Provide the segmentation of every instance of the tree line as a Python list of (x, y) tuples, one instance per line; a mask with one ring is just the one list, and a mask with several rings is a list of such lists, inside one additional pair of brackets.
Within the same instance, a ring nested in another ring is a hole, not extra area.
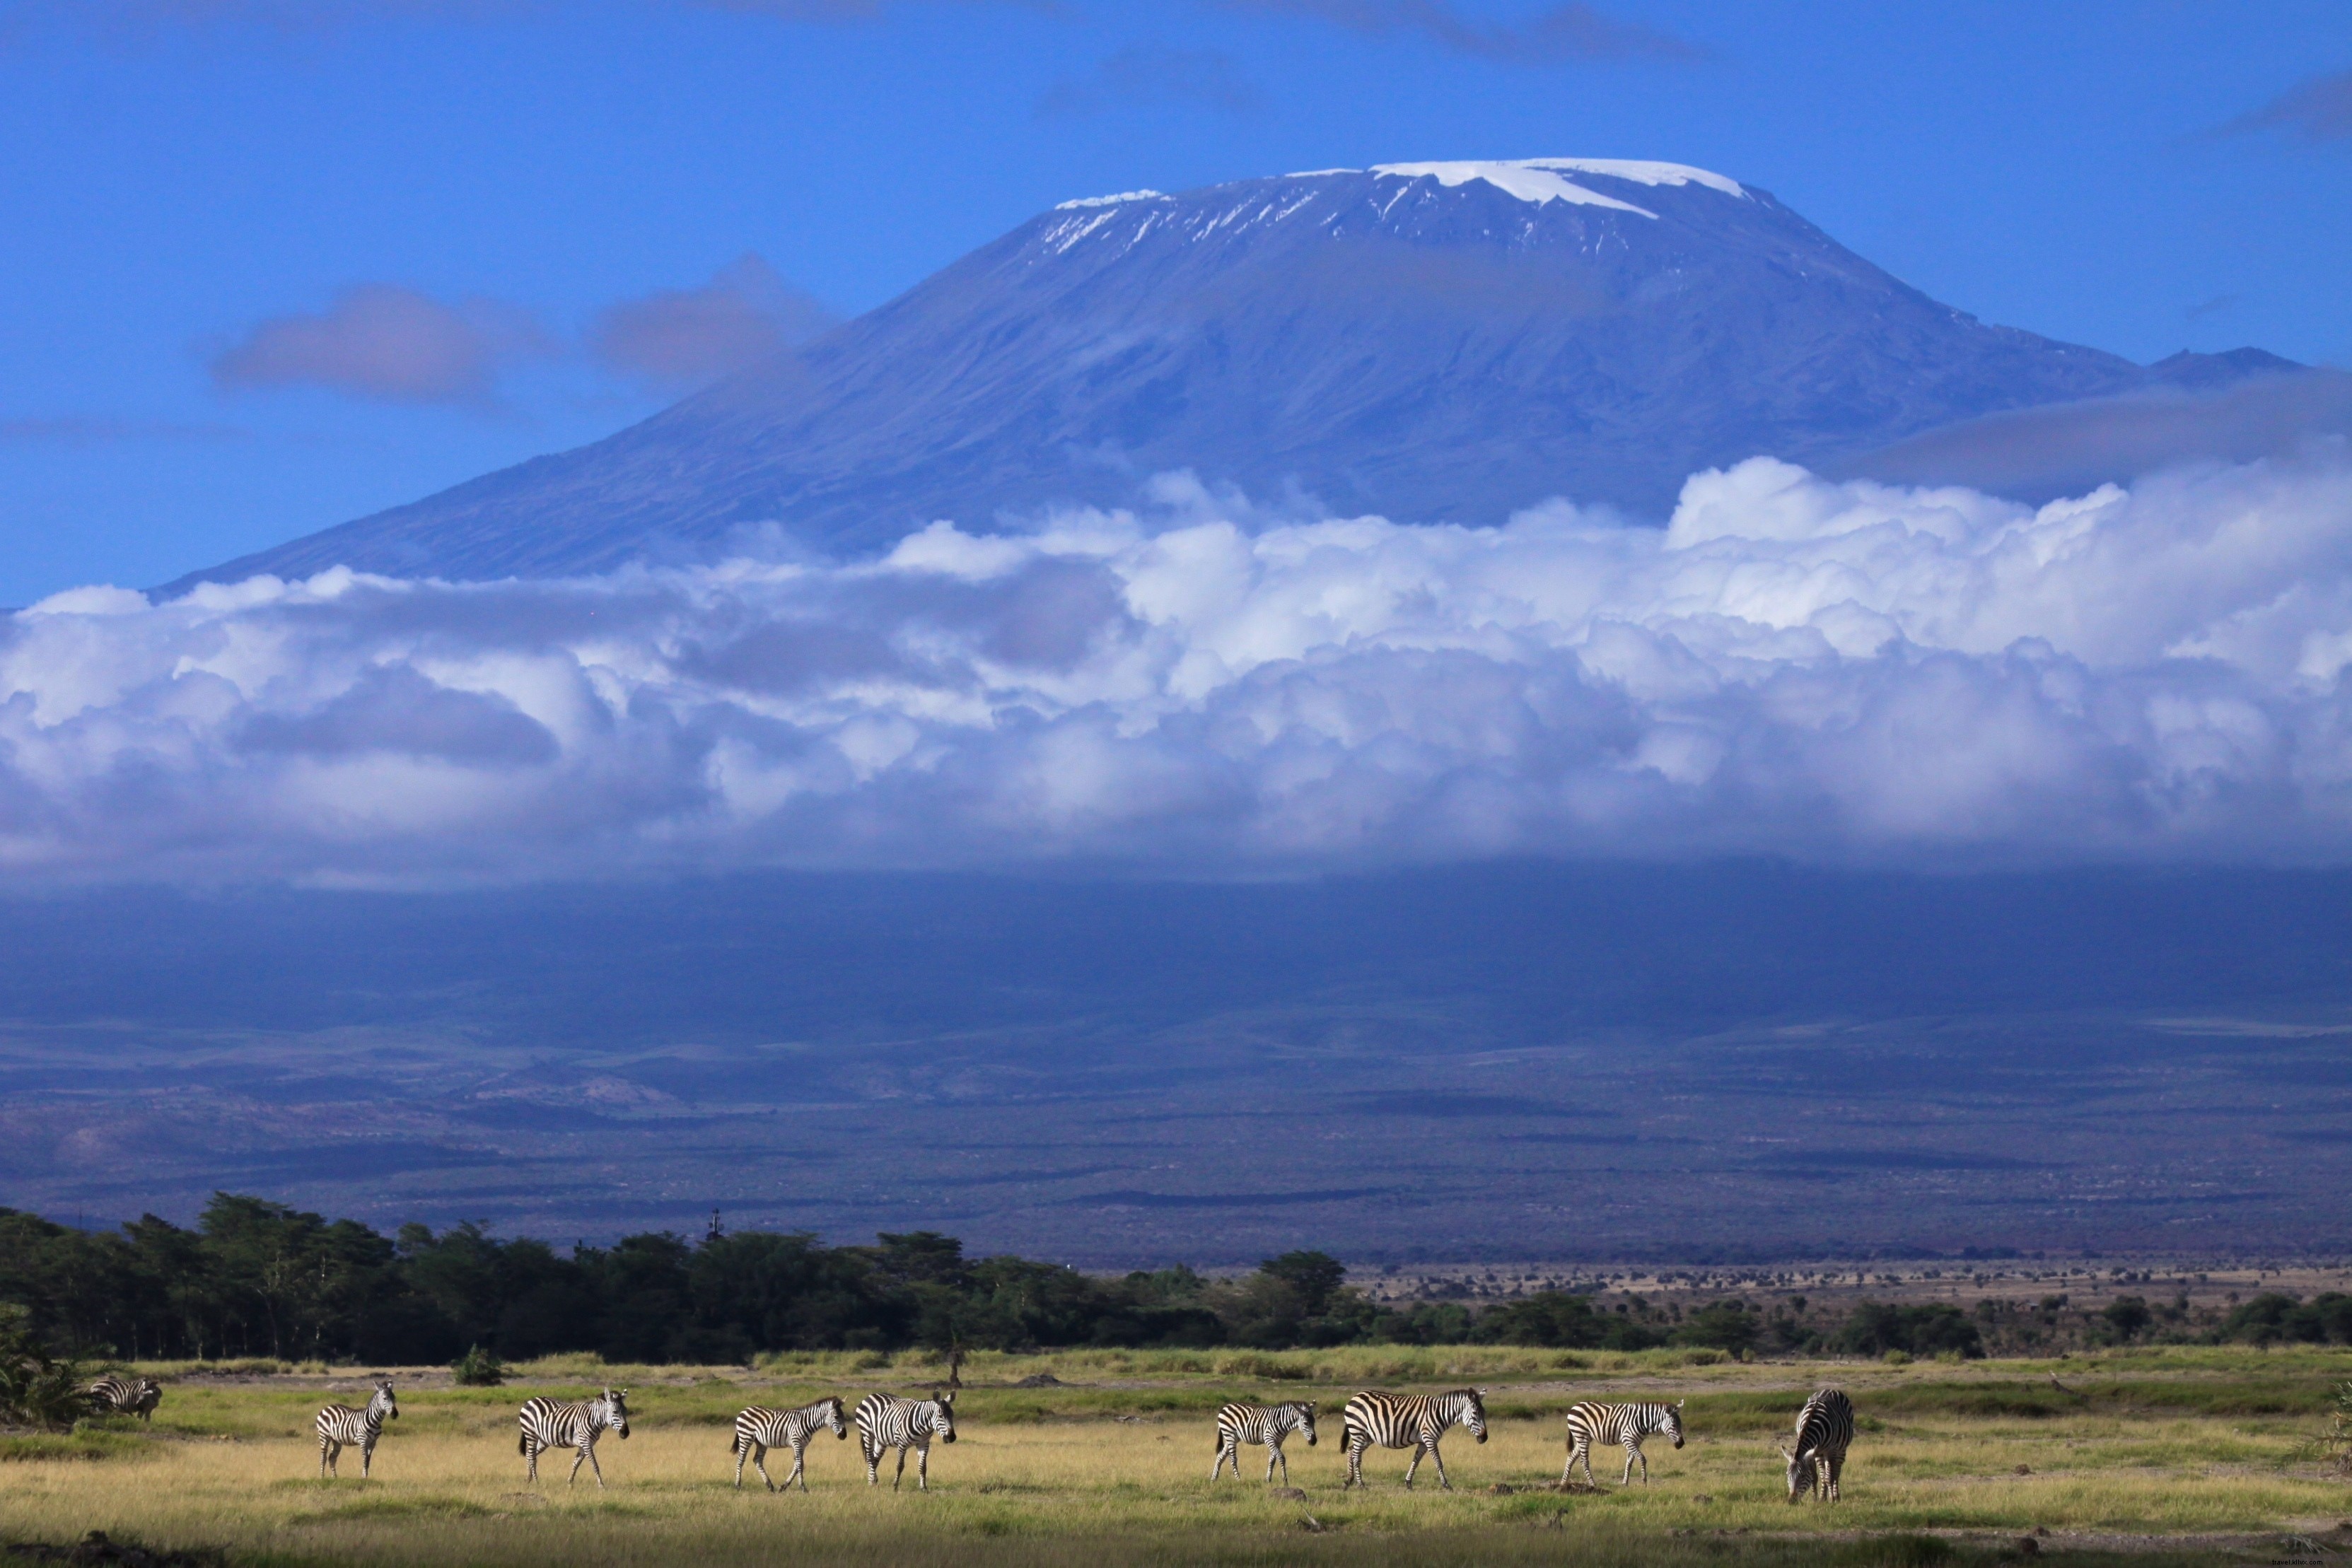
[[(712, 1230), (698, 1240), (656, 1232), (565, 1252), (533, 1238), (497, 1239), (478, 1224), (402, 1226), (392, 1235), (255, 1197), (216, 1193), (192, 1228), (151, 1215), (104, 1233), (0, 1208), (0, 1296), (27, 1345), (86, 1359), (216, 1359), (250, 1356), (409, 1364), (447, 1363), (473, 1349), (507, 1362), (583, 1351), (614, 1362), (731, 1364), (773, 1351), (1256, 1347), (1488, 1343), (1577, 1350), (1697, 1346), (1735, 1354), (1977, 1354), (2007, 1345), (2021, 1326), (2002, 1305), (1862, 1303), (1838, 1312), (1808, 1311), (1802, 1297), (1761, 1307), (1725, 1299), (1689, 1311), (1551, 1291), (1474, 1310), (1457, 1301), (1383, 1304), (1347, 1283), (1345, 1266), (1321, 1251), (1290, 1251), (1238, 1278), (1210, 1279), (1185, 1266), (1108, 1277), (1013, 1256), (968, 1258), (959, 1239), (929, 1231), (879, 1235), (871, 1246), (828, 1246), (811, 1234)], [(2077, 1331), (2094, 1337), (2218, 1337), (2352, 1342), (2352, 1297), (2305, 1303), (2264, 1297), (2214, 1324), (2173, 1321), (2142, 1302), (2078, 1318)]]

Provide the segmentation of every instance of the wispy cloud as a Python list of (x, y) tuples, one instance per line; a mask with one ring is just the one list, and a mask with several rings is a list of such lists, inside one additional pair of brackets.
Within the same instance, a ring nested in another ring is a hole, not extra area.
[(1689, 60), (1706, 57), (1710, 51), (1682, 37), (1638, 24), (1611, 17), (1580, 2), (1559, 5), (1519, 20), (1499, 21), (1472, 16), (1448, 0), (1223, 0), (1229, 9), (1310, 17), (1366, 35), (1418, 34), (1457, 54), (1506, 63), (1544, 65), (1576, 61), (1637, 58)]
[(2186, 308), (2182, 311), (2185, 319), (2194, 320), (2230, 309), (2242, 302), (2242, 296), (2234, 292), (2213, 297)]
[(1181, 476), (1163, 477), (1147, 515), (1067, 513), (1014, 538), (931, 526), (877, 563), (739, 562), (563, 581), (397, 582), (332, 571), (306, 583), (210, 585), (160, 606), (122, 590), (80, 589), (0, 620), (0, 862), (12, 877), (265, 878), (425, 883), (755, 865), (937, 866), (1106, 862), (1216, 875), (1533, 853), (1631, 858), (1755, 852), (1816, 862), (1969, 865), (2190, 859), (2345, 864), (2352, 852), (2352, 469), (2325, 457), (2177, 472), (2032, 508), (1967, 490), (1831, 482), (1768, 458), (1693, 476), (1666, 530), (1619, 528), (1558, 503), (1494, 529), (1401, 526), (1378, 518), (1236, 521), (1229, 506)]
[(2304, 81), (2262, 107), (2222, 126), (2225, 134), (2270, 131), (2284, 131), (2313, 143), (2352, 139), (2352, 69)]
[(614, 306), (603, 312), (590, 329), (586, 341), (593, 357), (608, 369), (659, 384), (687, 386), (708, 382), (819, 334), (837, 319), (812, 297), (793, 287), (757, 254), (746, 254), (696, 288), (659, 291)]
[(1087, 77), (1062, 79), (1042, 94), (1034, 108), (1041, 118), (1085, 114), (1140, 103), (1169, 102), (1198, 103), (1230, 112), (1246, 112), (1261, 106), (1264, 97), (1232, 55), (1214, 49), (1188, 50), (1156, 45), (1139, 45), (1124, 48), (1104, 58)]
[(345, 289), (322, 313), (269, 318), (255, 325), (242, 340), (211, 357), (210, 370), (216, 385), (229, 391), (312, 385), (360, 398), (411, 403), (491, 403), (500, 372), (520, 361), (554, 353), (557, 346), (527, 313), (509, 304), (477, 298), (448, 304), (399, 285), (366, 284)]

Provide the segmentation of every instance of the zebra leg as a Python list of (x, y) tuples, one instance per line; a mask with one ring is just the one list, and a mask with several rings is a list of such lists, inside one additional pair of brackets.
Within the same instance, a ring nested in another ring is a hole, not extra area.
[(1428, 1446), (1427, 1451), (1437, 1469), (1440, 1478), (1442, 1490), (1451, 1490), (1450, 1480), (1446, 1474), (1438, 1443), (1433, 1440)]
[(894, 1476), (893, 1492), (898, 1490), (903, 1478), (904, 1467), (908, 1450), (908, 1447), (903, 1445), (897, 1448), (897, 1467)]
[(327, 1479), (330, 1473), (330, 1456), (331, 1441), (322, 1436), (320, 1440), (320, 1479)]
[[(766, 1488), (771, 1493), (777, 1490), (764, 1466), (764, 1458), (767, 1449), (764, 1446), (752, 1445), (752, 1456), (755, 1466)], [(739, 1461), (739, 1476), (740, 1467)]]
[(1826, 1466), (1826, 1500), (1832, 1502), (1840, 1500), (1841, 1494), (1840, 1490), (1843, 1454), (1831, 1456)]
[(917, 1448), (919, 1465), (919, 1490), (928, 1491), (928, 1459), (929, 1441), (927, 1437)]
[(370, 1439), (362, 1444), (362, 1479), (369, 1479), (372, 1473), (372, 1461), (373, 1440)]
[(1645, 1487), (1650, 1484), (1645, 1455), (1637, 1438), (1629, 1438), (1626, 1444), (1628, 1455), (1625, 1475), (1620, 1485), (1630, 1485), (1635, 1463), (1639, 1462), (1643, 1481)]
[(871, 1448), (866, 1448), (863, 1436), (861, 1436), (861, 1451), (865, 1457), (868, 1470), (869, 1486), (878, 1486), (878, 1462), (882, 1450), (878, 1446)]
[(606, 1490), (601, 1473), (601, 1464), (595, 1454), (595, 1434), (593, 1432), (584, 1450), (592, 1469), (599, 1490)]
[(523, 1448), (529, 1462), (528, 1480), (535, 1484), (537, 1480), (537, 1460), (540, 1448), (526, 1437), (523, 1443)]
[[(1285, 1486), (1290, 1484), (1287, 1470), (1286, 1454), (1278, 1441), (1269, 1445), (1269, 1455), (1266, 1478), (1267, 1484), (1272, 1484), (1276, 1461), (1280, 1463)], [(1235, 1470), (1238, 1474), (1238, 1462), (1236, 1454)]]
[[(804, 1458), (808, 1439), (804, 1438), (793, 1447), (793, 1467), (783, 1485), (788, 1490), (796, 1480), (803, 1492), (807, 1490), (804, 1476)], [(763, 1479), (766, 1473), (762, 1470)]]
[(1360, 1469), (1362, 1445), (1357, 1438), (1355, 1434), (1350, 1433), (1347, 1449), (1348, 1479), (1342, 1488), (1359, 1487), (1363, 1484)]
[[(1229, 1450), (1228, 1445), (1221, 1438), (1213, 1465), (1211, 1479), (1213, 1483), (1218, 1479), (1226, 1462)], [(1238, 1470), (1237, 1455), (1237, 1448), (1232, 1450), (1234, 1456), (1236, 1474)]]
[(742, 1482), (742, 1473), (748, 1452), (747, 1448), (739, 1435), (733, 1442), (732, 1451), (735, 1461), (734, 1479), (733, 1484), (736, 1490), (740, 1490)]
[(1412, 1487), (1417, 1468), (1426, 1451), (1425, 1446), (1417, 1446), (1409, 1465), (1403, 1479), (1403, 1485), (1408, 1490)]

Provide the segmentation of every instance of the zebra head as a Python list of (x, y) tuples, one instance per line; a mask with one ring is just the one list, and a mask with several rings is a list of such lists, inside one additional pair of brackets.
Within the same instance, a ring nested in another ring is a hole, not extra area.
[(1663, 1417), (1659, 1429), (1670, 1437), (1674, 1448), (1680, 1449), (1685, 1446), (1685, 1434), (1681, 1419), (1681, 1413), (1685, 1401), (1677, 1401), (1674, 1405), (1663, 1407)]
[(1465, 1428), (1482, 1445), (1488, 1441), (1488, 1435), (1483, 1401), (1483, 1390), (1472, 1388), (1462, 1391), (1456, 1396), (1458, 1418)]
[(366, 1408), (368, 1414), (396, 1419), (399, 1414), (392, 1381), (387, 1378), (378, 1380), (375, 1384)]
[(625, 1441), (629, 1436), (629, 1413), (625, 1405), (626, 1389), (604, 1388), (597, 1400), (591, 1402), (589, 1411), (592, 1421), (614, 1431)]
[(953, 1444), (957, 1437), (953, 1422), (952, 1406), (956, 1395), (953, 1389), (935, 1392), (932, 1400), (929, 1402), (932, 1416), (933, 1428), (943, 1443)]
[(1293, 1408), (1298, 1413), (1301, 1431), (1308, 1447), (1317, 1446), (1318, 1439), (1315, 1417), (1317, 1405), (1313, 1402), (1300, 1402), (1294, 1404)]
[(1793, 1505), (1815, 1488), (1815, 1458), (1811, 1449), (1797, 1452), (1784, 1447), (1778, 1449), (1785, 1462), (1785, 1477), (1788, 1491), (1787, 1501)]
[(848, 1437), (848, 1427), (842, 1399), (838, 1396), (831, 1396), (825, 1402), (825, 1422), (838, 1440)]

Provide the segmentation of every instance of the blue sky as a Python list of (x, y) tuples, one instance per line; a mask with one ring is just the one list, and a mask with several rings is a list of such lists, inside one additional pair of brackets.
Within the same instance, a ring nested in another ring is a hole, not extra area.
[[(2309, 362), (2352, 362), (2352, 11), (2336, 0), (2303, 4), (1569, 5), (1481, 0), (1232, 0), (1223, 4), (896, 4), (874, 0), (0, 0), (0, 604), (94, 580), (147, 584), (611, 431), (656, 408), (683, 383), (635, 325), (723, 295), (804, 327), (803, 293), (837, 315), (861, 312), (1047, 204), (1074, 195), (1401, 159), (1584, 155), (1682, 160), (1765, 186), (1846, 244), (1936, 296), (1984, 317), (2137, 357), (2254, 343)], [(446, 325), (458, 357), (355, 380), (319, 372), (314, 331), (382, 319)]]

